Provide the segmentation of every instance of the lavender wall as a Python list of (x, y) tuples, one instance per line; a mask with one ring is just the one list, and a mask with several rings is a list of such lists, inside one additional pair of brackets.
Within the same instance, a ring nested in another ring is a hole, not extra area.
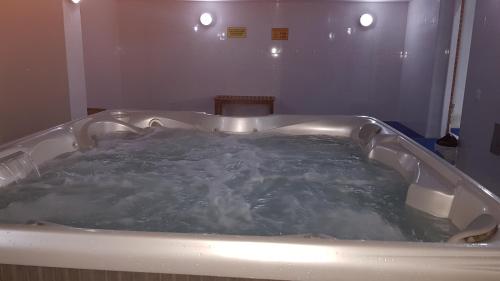
[(399, 101), (399, 113), (398, 120), (422, 135), (429, 137), (438, 137), (441, 132), (441, 122), (449, 56), (447, 51), (450, 47), (455, 0), (415, 0), (409, 3), (408, 20), (406, 31), (405, 50), (408, 54), (403, 63), (401, 83), (401, 95)]
[(32, 1), (2, 0), (0, 6), (0, 143), (6, 142), (33, 132), (51, 127), (69, 120), (70, 114), (63, 14), (63, 6), (61, 0)]
[(477, 0), (468, 72), (463, 108), (458, 166), (467, 173), (494, 192), (500, 196), (500, 157), (490, 153), (490, 147), (494, 124), (500, 122), (500, 81), (499, 77), (500, 69), (500, 19), (498, 15), (500, 11), (500, 1), (496, 0)]
[(83, 43), (81, 25), (81, 21), (80, 6), (69, 1), (63, 0), (62, 3), (63, 7), (64, 21), (65, 40), (67, 64), (67, 69), (69, 92), (69, 96), (71, 112), (71, 117), (73, 120), (85, 117), (87, 116), (87, 107), (86, 84), (83, 51)]
[(80, 2), (80, 9), (82, 29), (84, 58), (85, 71), (87, 95), (87, 102), (89, 107), (106, 108), (119, 108), (123, 107), (121, 85), (120, 54), (120, 45), (118, 41), (118, 25), (116, 15), (116, 0), (86, 0)]
[(432, 68), (433, 75), (432, 79), (427, 118), (427, 123), (426, 130), (424, 135), (428, 137), (433, 137), (438, 138), (442, 136), (442, 121), (446, 90), (450, 57), (451, 40), (456, 7), (459, 3), (454, 0), (441, 0), (440, 3), (438, 23), (436, 33), (436, 41), (434, 51), (434, 62)]
[[(404, 46), (408, 2), (377, 3), (332, 1), (287, 1), (283, 2), (255, 1), (216, 2), (141, 0), (87, 0), (82, 2), (82, 15), (89, 105), (99, 107), (155, 108), (159, 109), (192, 110), (212, 112), (212, 96), (220, 94), (251, 95), (277, 95), (277, 113), (366, 114), (389, 120), (397, 119), (398, 113), (394, 106), (399, 97), (400, 87), (401, 59), (399, 55)], [(248, 26), (248, 38), (220, 40), (218, 34), (225, 32), (227, 26)], [(207, 10), (216, 16), (216, 24), (208, 29), (193, 30), (200, 14)], [(270, 28), (283, 26), (290, 28), (290, 41), (270, 41)], [(359, 16), (366, 11), (376, 15), (375, 27), (364, 30), (359, 26)], [(272, 58), (269, 50), (275, 46), (283, 49), (279, 58)], [(351, 27), (351, 34), (346, 33)]]

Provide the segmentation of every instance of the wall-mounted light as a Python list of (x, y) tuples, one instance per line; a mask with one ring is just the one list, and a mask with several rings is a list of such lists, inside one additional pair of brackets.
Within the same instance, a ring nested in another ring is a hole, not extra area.
[(82, 1), (80, 0), (70, 0), (71, 2), (75, 4), (78, 4)]
[(281, 53), (281, 49), (280, 49), (276, 47), (272, 47), (270, 50), (271, 56), (276, 58), (279, 57), (280, 53)]
[(368, 13), (364, 13), (366, 14), (361, 15), (360, 20), (360, 24), (364, 27), (368, 27), (372, 25), (374, 21), (374, 17), (370, 14)]
[(204, 26), (210, 26), (213, 22), (213, 17), (210, 13), (204, 12), (206, 13), (201, 14), (200, 19), (199, 19), (201, 24)]
[(225, 32), (219, 32), (217, 35), (217, 37), (220, 38), (218, 39), (222, 41), (226, 40), (227, 37)]

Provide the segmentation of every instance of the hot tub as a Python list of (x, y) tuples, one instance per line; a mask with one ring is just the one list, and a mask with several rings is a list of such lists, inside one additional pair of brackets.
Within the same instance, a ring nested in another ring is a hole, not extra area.
[[(277, 115), (262, 117), (224, 117), (192, 112), (112, 111), (106, 111), (81, 120), (71, 122), (8, 144), (0, 148), (0, 185), (5, 190), (14, 189), (26, 182), (35, 182), (53, 168), (54, 159), (88, 155), (100, 147), (102, 141), (116, 135), (130, 137), (129, 143), (148, 135), (157, 128), (203, 132), (207, 134), (237, 135), (238, 140), (252, 139), (261, 134), (279, 135), (303, 141), (301, 136), (325, 136), (346, 140), (345, 145), (356, 146), (365, 160), (383, 165), (377, 169), (396, 171), (405, 184), (405, 206), (431, 220), (445, 220), (456, 229), (448, 241), (405, 241), (401, 239), (370, 239), (378, 236), (345, 236), (308, 234), (303, 229), (285, 228), (283, 233), (272, 230), (264, 234), (257, 232), (235, 232), (232, 224), (228, 224), (227, 231), (176, 231), (180, 228), (152, 228), (145, 231), (132, 227), (115, 229), (111, 226), (89, 228), (84, 225), (40, 220), (36, 216), (51, 204), (26, 215), (23, 209), (2, 210), (22, 199), (13, 199), (0, 210), (0, 220), (7, 223), (0, 226), (0, 267), (3, 280), (160, 280), (197, 279), (220, 280), (229, 278), (246, 279), (297, 280), (417, 280), (500, 280), (500, 236), (496, 231), (500, 215), (500, 202), (497, 197), (473, 180), (392, 128), (374, 118), (361, 116), (309, 116)], [(74, 211), (81, 207), (69, 204), (59, 207), (61, 213)], [(307, 174), (306, 178), (312, 182), (318, 174)], [(360, 224), (371, 223), (370, 218)], [(326, 138), (328, 144), (337, 145)], [(321, 158), (322, 151), (314, 157)], [(336, 161), (330, 156), (327, 161)], [(279, 147), (284, 139), (279, 139)], [(32, 215), (34, 220), (27, 220)]]

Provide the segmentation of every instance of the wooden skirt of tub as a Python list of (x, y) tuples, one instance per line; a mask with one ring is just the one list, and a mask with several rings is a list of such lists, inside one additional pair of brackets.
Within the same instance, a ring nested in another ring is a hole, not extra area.
[(0, 281), (254, 281), (258, 279), (216, 277), (208, 276), (184, 275), (148, 273), (122, 272), (96, 270), (74, 269), (43, 267), (1, 264), (0, 267)]

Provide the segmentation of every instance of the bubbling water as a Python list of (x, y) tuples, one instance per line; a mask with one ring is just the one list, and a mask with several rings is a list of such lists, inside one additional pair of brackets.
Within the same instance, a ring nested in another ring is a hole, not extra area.
[(327, 236), (343, 239), (422, 241), (444, 241), (457, 231), (448, 220), (434, 218), (405, 206), (405, 200), (408, 184), (396, 171), (364, 157), (358, 146), (347, 139), (318, 135), (293, 136), (267, 133), (257, 133), (249, 135), (232, 135), (189, 130), (157, 128), (145, 136), (115, 136), (100, 140), (96, 149), (82, 153), (78, 152), (52, 161), (43, 169), (41, 178), (27, 180), (0, 190), (0, 223), (22, 223), (35, 220), (86, 228), (191, 233), (208, 233), (269, 236), (286, 235)]

